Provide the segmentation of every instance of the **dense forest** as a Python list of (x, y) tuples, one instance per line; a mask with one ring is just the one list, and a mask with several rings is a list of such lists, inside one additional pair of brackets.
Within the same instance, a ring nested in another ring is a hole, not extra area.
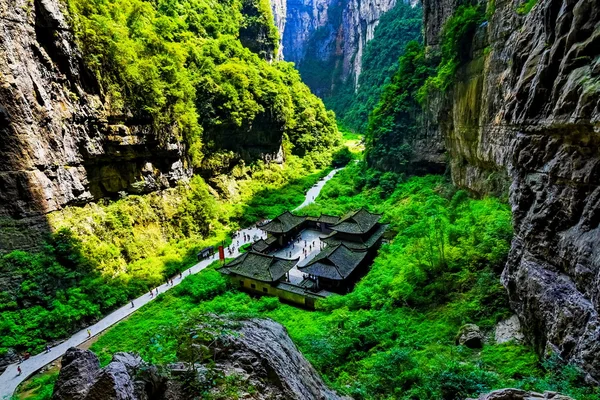
[[(277, 149), (283, 135), (287, 138), (293, 153), (303, 155), (308, 152), (326, 149), (334, 144), (336, 133), (334, 117), (300, 80), (300, 76), (288, 63), (272, 61), (278, 45), (278, 38), (268, 0), (221, 1), (217, 2), (199, 0), (177, 1), (160, 0), (150, 1), (93, 1), (69, 0), (68, 4), (76, 34), (86, 62), (99, 79), (107, 107), (113, 115), (132, 115), (137, 118), (150, 118), (158, 131), (172, 132), (187, 144), (189, 160), (195, 168), (212, 168), (222, 150), (244, 153), (244, 150), (263, 147)], [(257, 154), (242, 154), (246, 160)]]

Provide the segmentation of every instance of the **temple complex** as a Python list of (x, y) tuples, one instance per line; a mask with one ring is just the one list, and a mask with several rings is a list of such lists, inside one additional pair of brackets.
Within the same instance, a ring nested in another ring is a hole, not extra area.
[[(363, 208), (342, 217), (323, 215), (317, 218), (301, 216), (286, 212), (259, 227), (267, 233), (267, 237), (254, 242), (250, 251), (239, 256), (219, 269), (223, 273), (228, 275), (233, 284), (240, 289), (258, 295), (268, 295), (277, 296), (283, 301), (314, 309), (315, 301), (333, 294), (345, 294), (352, 290), (354, 286), (367, 272), (383, 240), (383, 236), (388, 226), (379, 222), (381, 215), (371, 213)], [(311, 237), (316, 237), (318, 243), (310, 243), (300, 238), (309, 231)]]

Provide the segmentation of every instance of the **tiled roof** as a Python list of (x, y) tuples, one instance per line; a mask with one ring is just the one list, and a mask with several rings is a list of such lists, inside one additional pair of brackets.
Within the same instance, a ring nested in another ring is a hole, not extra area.
[(265, 251), (270, 247), (264, 239), (261, 239), (257, 241), (252, 245), (252, 250), (256, 251), (261, 253)]
[(325, 242), (328, 246), (333, 247), (343, 243), (347, 247), (351, 249), (369, 249), (383, 236), (389, 225), (385, 224), (379, 224), (377, 228), (366, 240), (362, 240), (362, 238), (358, 237), (357, 238), (358, 241), (352, 241), (345, 239), (341, 239), (337, 233), (337, 231), (335, 231), (327, 237), (321, 239), (321, 241)]
[(284, 233), (288, 232), (299, 225), (303, 223), (307, 218), (305, 217), (296, 216), (287, 211), (282, 214), (259, 228), (263, 230), (272, 233)]
[(302, 272), (321, 277), (336, 280), (341, 280), (345, 279), (349, 276), (365, 257), (367, 253), (364, 251), (350, 249), (343, 244), (340, 244), (334, 247), (328, 247), (317, 255), (313, 260), (306, 265), (298, 268)]
[(340, 221), (340, 217), (327, 215), (325, 214), (321, 214), (317, 221), (320, 222), (328, 224), (335, 224), (339, 222)]
[(380, 219), (381, 215), (371, 213), (361, 208), (361, 209), (345, 216), (341, 220), (341, 221), (331, 227), (335, 231), (352, 234), (361, 234), (369, 232), (378, 221)]
[(264, 282), (275, 282), (282, 278), (300, 259), (286, 259), (267, 255), (252, 251), (241, 255), (221, 268), (220, 271), (226, 274), (235, 274)]

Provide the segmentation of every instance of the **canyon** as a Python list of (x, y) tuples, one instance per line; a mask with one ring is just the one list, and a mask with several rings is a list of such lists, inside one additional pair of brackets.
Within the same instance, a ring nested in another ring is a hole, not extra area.
[(351, 80), (351, 84), (356, 88), (362, 65), (362, 58), (366, 44), (373, 38), (375, 29), (381, 16), (396, 5), (396, 0), (282, 0), (274, 0), (271, 2), (276, 25), (280, 33), (281, 41), (280, 57), (294, 63), (311, 89), (321, 97), (327, 97), (335, 89), (335, 85)]

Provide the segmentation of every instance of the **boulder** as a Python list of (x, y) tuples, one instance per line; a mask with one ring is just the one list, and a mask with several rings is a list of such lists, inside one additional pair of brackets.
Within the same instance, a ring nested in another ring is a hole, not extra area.
[(100, 371), (100, 364), (96, 355), (90, 351), (78, 349), (73, 347), (67, 350), (61, 361), (62, 367), (54, 389), (53, 400), (82, 400), (86, 398), (87, 393), (93, 384), (97, 375)]
[(514, 315), (509, 318), (505, 320), (500, 322), (496, 325), (495, 332), (495, 341), (499, 344), (511, 341), (521, 342), (524, 340), (524, 336), (521, 331), (521, 327), (520, 322), (517, 315)]
[(70, 348), (63, 358), (63, 366), (54, 389), (53, 400), (182, 400), (194, 398), (194, 390), (187, 391), (195, 379), (198, 386), (209, 385), (210, 390), (216, 395), (222, 388), (212, 383), (215, 375), (228, 377), (233, 375), (241, 384), (239, 390), (243, 392), (246, 387), (254, 389), (241, 395), (243, 399), (270, 400), (343, 400), (338, 395), (327, 387), (313, 367), (296, 348), (283, 326), (270, 320), (254, 319), (232, 323), (232, 333), (220, 338), (216, 343), (214, 362), (210, 367), (197, 363), (193, 368), (196, 378), (189, 374), (192, 370), (191, 364), (180, 362), (167, 366), (168, 373), (160, 373), (158, 368), (144, 362), (139, 356), (127, 353), (116, 353), (109, 364), (101, 369), (96, 355), (90, 351)]
[(456, 338), (456, 344), (460, 345), (464, 345), (470, 348), (481, 348), (483, 345), (483, 336), (478, 326), (474, 324), (466, 324), (460, 328)]

